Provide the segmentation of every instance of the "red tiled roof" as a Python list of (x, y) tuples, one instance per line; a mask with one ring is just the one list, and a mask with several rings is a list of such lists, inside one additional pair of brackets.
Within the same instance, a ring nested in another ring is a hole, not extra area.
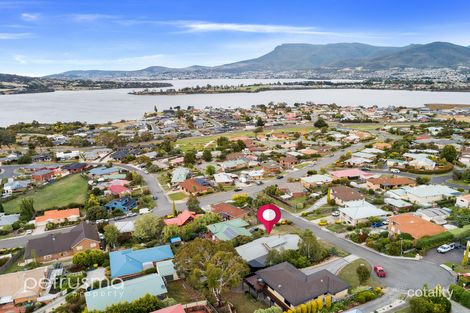
[(176, 217), (168, 219), (165, 219), (164, 221), (166, 225), (174, 225), (181, 226), (185, 224), (190, 220), (194, 219), (200, 216), (201, 216), (201, 214), (197, 214), (194, 212), (187, 210), (186, 210), (182, 212)]
[(223, 214), (228, 216), (232, 218), (238, 218), (242, 217), (246, 215), (246, 213), (244, 210), (227, 203), (220, 203), (218, 204), (212, 205), (212, 211), (219, 214)]
[(208, 190), (209, 188), (200, 184), (194, 179), (192, 178), (193, 179), (188, 179), (184, 181), (179, 184), (182, 188), (191, 193), (196, 192), (196, 193), (200, 192), (204, 192)]
[(115, 195), (120, 195), (124, 193), (129, 192), (129, 189), (121, 185), (112, 185), (108, 188), (111, 193)]
[(80, 211), (77, 207), (72, 209), (60, 210), (53, 210), (45, 211), (43, 216), (39, 216), (35, 218), (35, 223), (51, 220), (56, 220), (68, 218), (75, 216), (80, 216)]
[(413, 214), (408, 213), (389, 217), (389, 229), (391, 230), (395, 227), (394, 233), (397, 233), (397, 229), (401, 233), (406, 233), (410, 234), (413, 238), (417, 239), (421, 238), (425, 236), (431, 236), (439, 234), (447, 231), (444, 227), (433, 223), (423, 219)]

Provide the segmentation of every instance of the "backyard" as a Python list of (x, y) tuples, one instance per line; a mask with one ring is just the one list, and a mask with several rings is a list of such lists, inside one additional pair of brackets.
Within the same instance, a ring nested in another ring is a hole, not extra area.
[(36, 211), (43, 211), (50, 208), (57, 207), (63, 207), (73, 203), (81, 204), (85, 203), (87, 195), (87, 180), (80, 175), (71, 175), (48, 185), (43, 188), (32, 191), (4, 203), (3, 204), (6, 213), (19, 213), (21, 201), (26, 198), (31, 198), (34, 202), (34, 207)]

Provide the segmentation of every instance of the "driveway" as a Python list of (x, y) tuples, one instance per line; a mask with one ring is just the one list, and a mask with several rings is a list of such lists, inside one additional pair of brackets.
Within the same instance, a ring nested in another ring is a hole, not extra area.
[(428, 251), (424, 259), (425, 260), (432, 262), (436, 264), (443, 264), (447, 262), (455, 263), (459, 264), (462, 260), (465, 249), (455, 249), (444, 254), (440, 253), (438, 253), (436, 249), (431, 249), (433, 250)]
[(354, 255), (349, 255), (349, 256), (342, 258), (337, 258), (332, 260), (325, 263), (303, 269), (302, 270), (305, 274), (309, 275), (312, 273), (317, 272), (324, 269), (329, 271), (335, 274), (339, 272), (342, 268), (357, 259), (360, 258)]

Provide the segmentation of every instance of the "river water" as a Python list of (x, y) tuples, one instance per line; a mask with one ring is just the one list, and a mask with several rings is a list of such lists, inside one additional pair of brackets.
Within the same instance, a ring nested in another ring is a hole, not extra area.
[[(244, 107), (272, 102), (284, 102), (291, 104), (296, 102), (335, 103), (339, 105), (368, 106), (376, 105), (381, 106), (393, 105), (397, 106), (420, 107), (427, 103), (437, 103), (470, 104), (470, 93), (458, 92), (436, 92), (389, 90), (337, 89), (302, 90), (284, 90), (253, 93), (213, 94), (158, 96), (137, 96), (128, 94), (129, 89), (110, 90), (64, 91), (50, 93), (11, 95), (0, 95), (0, 126), (5, 126), (22, 121), (27, 122), (34, 120), (41, 122), (72, 121), (84, 121), (92, 123), (98, 123), (110, 121), (118, 121), (122, 119), (136, 119), (141, 117), (145, 111), (152, 111), (155, 106), (160, 110), (176, 106), (186, 107), (190, 105), (199, 108), (208, 106), (229, 108)], [(231, 85), (293, 81), (297, 80), (233, 79), (220, 79), (216, 80), (177, 80), (171, 81), (175, 88), (209, 84), (214, 85)]]

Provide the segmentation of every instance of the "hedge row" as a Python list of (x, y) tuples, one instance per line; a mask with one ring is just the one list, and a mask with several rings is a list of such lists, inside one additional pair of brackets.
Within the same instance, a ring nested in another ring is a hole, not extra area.
[(431, 175), (447, 173), (451, 171), (452, 171), (453, 167), (452, 163), (447, 165), (440, 167), (435, 168), (437, 169), (431, 170), (417, 169), (413, 168), (409, 168), (401, 169), (404, 171), (415, 174), (427, 175)]
[(455, 240), (455, 236), (452, 233), (448, 232), (444, 232), (433, 236), (426, 236), (421, 238), (417, 240), (416, 244), (416, 248), (421, 249), (427, 249), (437, 247), (443, 244), (448, 243), (454, 240)]
[(453, 284), (449, 287), (450, 292), (452, 292), (452, 294), (451, 299), (459, 303), (465, 307), (470, 309), (470, 291), (468, 291), (464, 288), (460, 286)]

